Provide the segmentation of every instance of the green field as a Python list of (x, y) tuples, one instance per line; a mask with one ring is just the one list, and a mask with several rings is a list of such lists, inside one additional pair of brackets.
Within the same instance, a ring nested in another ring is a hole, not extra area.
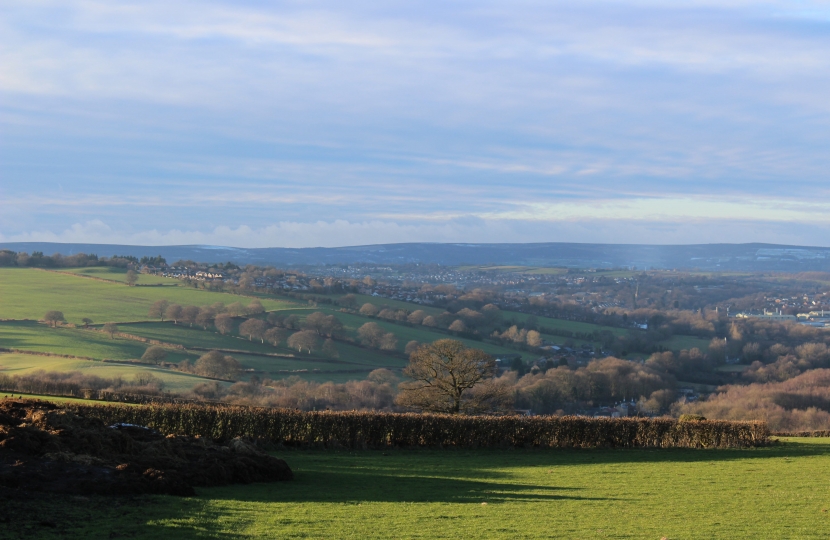
[[(192, 498), (158, 497), (134, 499), (50, 497), (29, 502), (37, 511), (23, 512), (26, 502), (15, 502), (17, 509), (0, 533), (0, 537), (17, 538), (23, 530), (42, 538), (355, 538), (574, 538), (691, 539), (826, 538), (830, 536), (830, 494), (825, 484), (830, 471), (830, 439), (791, 439), (775, 446), (749, 450), (466, 450), (312, 451), (287, 450), (280, 453), (296, 473), (294, 482), (202, 489)], [(38, 526), (45, 517), (58, 522), (56, 527)]]
[[(295, 358), (267, 358), (235, 354), (245, 367), (260, 369), (264, 366), (272, 366), (272, 369), (356, 369), (367, 366), (369, 371), (378, 367), (402, 367), (405, 362), (400, 358), (392, 357), (382, 352), (363, 348), (343, 342), (337, 342), (336, 346), (340, 354), (340, 358), (334, 361), (328, 361), (328, 367), (319, 364), (326, 359), (316, 355), (309, 356), (287, 347), (284, 342), (279, 348), (256, 340), (250, 341), (243, 337), (220, 334), (211, 329), (206, 331), (196, 326), (192, 327), (167, 323), (148, 323), (144, 324), (121, 325), (120, 330), (152, 339), (181, 344), (187, 347), (200, 347), (243, 350), (258, 353), (291, 355)], [(303, 319), (311, 310), (289, 310), (288, 313), (298, 314)], [(315, 361), (309, 363), (309, 358)]]
[[(527, 352), (479, 341), (457, 337), (445, 332), (437, 331), (425, 326), (413, 326), (392, 322), (377, 318), (372, 318), (357, 314), (334, 311), (323, 307), (316, 310), (333, 314), (342, 322), (349, 337), (356, 339), (358, 335), (357, 331), (364, 323), (375, 322), (386, 331), (395, 334), (398, 339), (397, 353), (402, 354), (407, 343), (413, 340), (422, 343), (430, 343), (440, 339), (450, 338), (462, 341), (466, 346), (480, 349), (494, 356), (515, 355), (520, 355), (527, 360), (534, 359), (538, 356)], [(286, 310), (286, 313), (294, 313), (302, 320), (309, 314), (313, 312), (308, 310), (298, 311)]]
[[(34, 394), (22, 394), (19, 392), (0, 392), (0, 399), (9, 398), (16, 398), (34, 399), (58, 403), (92, 405), (98, 405), (107, 404), (107, 402), (77, 398), (62, 397)], [(119, 406), (123, 405), (130, 406), (139, 406), (129, 403), (118, 403)]]
[[(79, 328), (53, 328), (31, 321), (0, 321), (0, 347), (11, 349), (44, 352), (55, 354), (88, 357), (101, 360), (106, 359), (126, 360), (141, 358), (149, 345), (140, 342), (116, 337), (112, 339), (105, 333)], [(168, 350), (168, 361), (178, 362), (187, 358), (193, 359), (192, 355), (174, 350)]]
[(116, 363), (71, 359), (53, 356), (41, 356), (12, 353), (2, 353), (0, 357), (0, 373), (8, 375), (22, 375), (41, 370), (63, 372), (78, 371), (86, 375), (92, 375), (107, 378), (113, 378), (120, 377), (126, 380), (134, 378), (140, 372), (150, 372), (164, 382), (166, 391), (181, 392), (190, 390), (194, 385), (208, 380), (198, 376), (145, 365), (131, 365)]
[[(251, 299), (232, 294), (212, 292), (184, 287), (130, 287), (116, 283), (110, 283), (64, 274), (31, 269), (0, 268), (0, 319), (38, 319), (50, 310), (61, 310), (69, 322), (80, 323), (82, 318), (89, 317), (96, 322), (145, 320), (152, 302), (163, 299), (184, 305), (207, 305), (217, 302), (228, 304), (235, 302), (249, 303)], [(262, 303), (266, 310), (282, 309), (293, 305), (285, 301), (263, 299)]]
[(696, 336), (676, 335), (659, 343), (670, 350), (676, 351), (684, 349), (688, 349), (697, 348), (704, 352), (708, 351), (710, 339), (695, 337)]
[[(126, 278), (127, 270), (123, 268), (111, 267), (84, 267), (82, 268), (71, 268), (61, 269), (60, 272), (120, 282), (121, 283), (126, 283)], [(176, 286), (183, 285), (182, 281), (173, 278), (144, 274), (139, 274), (137, 283), (139, 286), (144, 285), (157, 285)]]

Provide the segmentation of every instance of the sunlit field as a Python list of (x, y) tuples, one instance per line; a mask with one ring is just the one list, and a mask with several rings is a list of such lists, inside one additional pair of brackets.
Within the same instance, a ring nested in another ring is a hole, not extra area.
[[(771, 447), (746, 450), (392, 450), (388, 451), (286, 450), (277, 453), (294, 469), (297, 478), (292, 482), (200, 489), (194, 498), (154, 497), (127, 500), (48, 498), (37, 515), (20, 513), (0, 536), (11, 539), (17, 531), (28, 530), (43, 538), (357, 538), (645, 538), (692, 539), (731, 538), (827, 538), (830, 534), (830, 494), (825, 484), (830, 471), (830, 439), (790, 439)], [(48, 515), (58, 527), (37, 526)]]

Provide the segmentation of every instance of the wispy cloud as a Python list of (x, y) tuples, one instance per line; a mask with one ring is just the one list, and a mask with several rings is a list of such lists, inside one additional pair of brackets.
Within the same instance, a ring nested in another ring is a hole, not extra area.
[[(116, 238), (152, 241), (223, 238), (247, 245), (244, 235), (281, 244), (326, 242), (365, 243), (388, 237), (410, 240), (507, 238), (511, 234), (539, 239), (595, 240), (599, 230), (609, 238), (653, 239), (655, 223), (694, 223), (700, 241), (720, 239), (718, 229), (697, 226), (703, 221), (760, 224), (744, 236), (811, 236), (828, 215), (830, 156), (830, 7), (820, 0), (799, 2), (609, 0), (581, 2), (501, 1), (383, 5), (367, 2), (255, 3), (70, 0), (0, 3), (0, 232), (5, 237)], [(670, 226), (661, 238), (687, 239), (688, 234)], [(578, 224), (615, 222), (590, 229)]]

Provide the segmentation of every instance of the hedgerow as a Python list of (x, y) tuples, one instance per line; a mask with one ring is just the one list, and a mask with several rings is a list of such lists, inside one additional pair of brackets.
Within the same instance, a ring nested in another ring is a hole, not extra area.
[(681, 422), (671, 419), (562, 417), (550, 416), (474, 416), (406, 413), (354, 412), (305, 412), (293, 410), (194, 404), (153, 404), (129, 407), (120, 405), (73, 405), (74, 409), (112, 424), (122, 422), (147, 426), (168, 434), (201, 436), (222, 440), (238, 437), (249, 437), (294, 447), (315, 446), (341, 448), (434, 447), (483, 448), (491, 447), (594, 448), (732, 448), (760, 446), (768, 443), (769, 431), (764, 422), (737, 422), (708, 420)]

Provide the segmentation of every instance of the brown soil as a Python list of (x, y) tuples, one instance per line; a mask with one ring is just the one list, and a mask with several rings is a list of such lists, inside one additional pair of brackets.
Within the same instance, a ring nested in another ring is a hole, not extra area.
[(80, 416), (55, 404), (30, 400), (4, 399), (0, 401), (0, 491), (43, 491), (81, 495), (100, 494), (136, 494), (151, 493), (187, 496), (194, 494), (194, 486), (213, 486), (237, 483), (266, 482), (292, 479), (293, 473), (283, 460), (267, 455), (248, 442), (237, 438), (223, 445), (205, 438), (166, 436), (145, 428), (134, 426), (108, 427), (99, 420)]

